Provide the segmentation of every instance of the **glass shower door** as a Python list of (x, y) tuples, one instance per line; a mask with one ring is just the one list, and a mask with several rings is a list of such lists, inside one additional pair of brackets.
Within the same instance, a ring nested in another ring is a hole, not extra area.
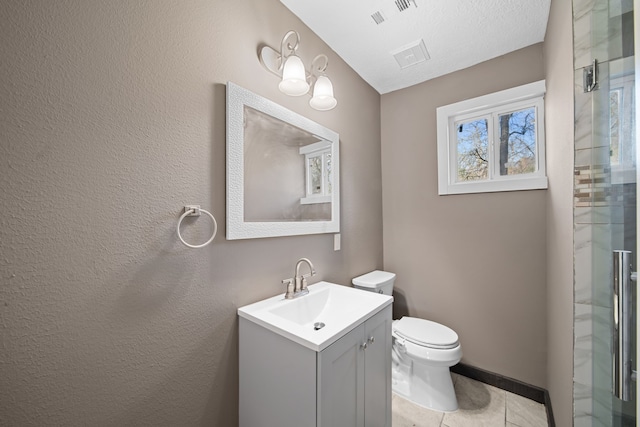
[(636, 286), (632, 272), (637, 271), (636, 204), (636, 78), (634, 48), (634, 5), (632, 0), (595, 0), (592, 15), (592, 59), (596, 61), (584, 71), (585, 91), (591, 93), (592, 117), (590, 160), (588, 177), (590, 193), (591, 230), (591, 289), (590, 302), (592, 306), (592, 411), (591, 423), (575, 422), (574, 425), (606, 426), (636, 426), (636, 383), (633, 373), (637, 368), (636, 345)]

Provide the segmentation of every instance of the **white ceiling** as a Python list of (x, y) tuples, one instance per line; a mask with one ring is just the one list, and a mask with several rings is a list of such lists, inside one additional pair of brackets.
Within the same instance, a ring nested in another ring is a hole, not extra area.
[[(279, 0), (322, 39), (366, 81), (381, 94), (408, 87), (454, 71), (459, 70), (542, 41), (545, 35), (551, 0), (318, 0)], [(402, 69), (392, 53), (396, 52), (420, 40), (424, 41), (430, 59)], [(385, 20), (378, 25), (372, 16), (375, 12), (381, 12)], [(331, 63), (326, 73), (331, 78)]]

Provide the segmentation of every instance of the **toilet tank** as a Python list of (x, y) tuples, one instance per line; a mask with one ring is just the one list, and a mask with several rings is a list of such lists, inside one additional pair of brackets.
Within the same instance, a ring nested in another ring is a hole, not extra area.
[(396, 275), (390, 272), (376, 270), (357, 277), (352, 280), (352, 282), (354, 287), (360, 289), (388, 295), (392, 295), (393, 288)]

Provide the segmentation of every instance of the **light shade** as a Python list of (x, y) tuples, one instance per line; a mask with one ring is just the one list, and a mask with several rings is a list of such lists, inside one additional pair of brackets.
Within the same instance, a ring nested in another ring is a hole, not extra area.
[(309, 103), (311, 107), (317, 110), (324, 111), (333, 109), (337, 105), (337, 101), (333, 95), (333, 87), (331, 82), (328, 77), (321, 75), (317, 79), (314, 85), (313, 96)]
[(282, 80), (279, 84), (279, 90), (284, 93), (291, 96), (302, 96), (309, 92), (309, 85), (306, 80), (306, 72), (303, 64), (300, 58), (295, 55), (291, 55), (286, 59), (283, 70), (283, 76)]

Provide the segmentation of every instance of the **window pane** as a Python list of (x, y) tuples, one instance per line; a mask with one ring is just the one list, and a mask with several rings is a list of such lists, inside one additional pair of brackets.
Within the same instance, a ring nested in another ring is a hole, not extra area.
[(610, 106), (609, 110), (610, 114), (610, 161), (611, 165), (620, 165), (620, 153), (619, 146), (620, 148), (621, 110), (621, 89), (610, 90)]
[(532, 173), (536, 171), (536, 142), (535, 125), (536, 115), (535, 108), (531, 107), (526, 109), (505, 114), (499, 115), (500, 149), (500, 176)]
[(310, 193), (313, 194), (322, 194), (322, 156), (309, 157), (309, 163)]
[(485, 118), (469, 121), (456, 123), (457, 145), (457, 179), (459, 182), (483, 180), (488, 179), (488, 120)]

